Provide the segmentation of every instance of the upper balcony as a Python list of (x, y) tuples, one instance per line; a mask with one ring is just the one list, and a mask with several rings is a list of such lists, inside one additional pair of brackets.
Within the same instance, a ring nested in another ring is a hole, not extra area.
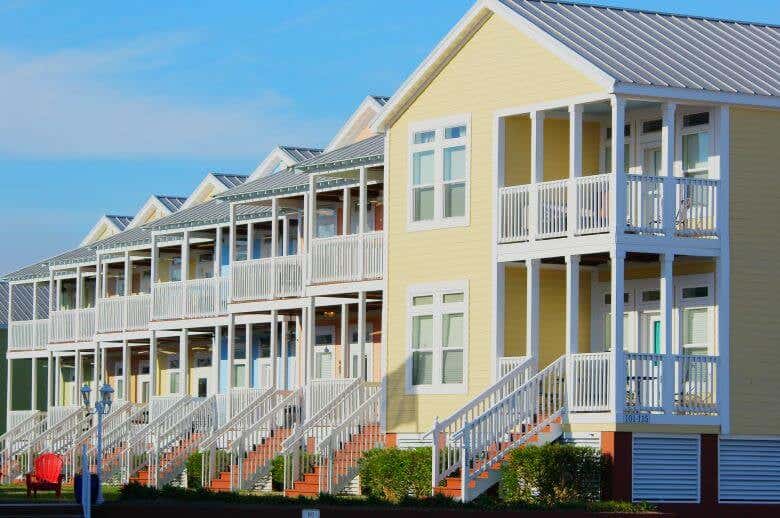
[[(499, 119), (503, 137), (497, 158), (500, 165), (497, 198), (497, 243), (506, 250), (514, 245), (535, 243), (534, 250), (562, 247), (553, 240), (577, 238), (602, 234), (622, 235), (629, 239), (685, 240), (687, 246), (717, 247), (729, 215), (722, 191), (728, 173), (721, 158), (722, 149), (728, 145), (719, 126), (720, 110), (709, 106), (679, 106), (675, 104), (614, 98), (609, 102), (597, 102), (503, 116)], [(613, 132), (612, 127), (622, 127), (623, 131)]]
[(54, 280), (51, 288), (54, 294), (52, 301), (52, 310), (49, 316), (49, 342), (55, 344), (78, 342), (93, 342), (95, 333), (96, 315), (95, 308), (97, 287), (95, 269), (78, 267), (75, 271), (69, 269), (59, 270), (53, 273)]

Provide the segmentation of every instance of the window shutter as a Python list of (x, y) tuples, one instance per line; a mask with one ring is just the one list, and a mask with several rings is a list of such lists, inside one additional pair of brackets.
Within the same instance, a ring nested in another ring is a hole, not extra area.
[(634, 435), (633, 441), (632, 484), (632, 497), (634, 501), (677, 502), (698, 502), (700, 485), (699, 436), (662, 436)]

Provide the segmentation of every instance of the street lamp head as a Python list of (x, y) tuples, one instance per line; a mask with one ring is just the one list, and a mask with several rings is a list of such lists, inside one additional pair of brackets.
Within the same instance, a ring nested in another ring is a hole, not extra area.
[(107, 409), (110, 408), (112, 400), (111, 400), (114, 390), (109, 384), (105, 383), (100, 389), (101, 399), (103, 404)]
[(82, 400), (85, 407), (89, 407), (90, 399), (90, 394), (91, 390), (89, 386), (89, 385), (84, 384), (86, 385), (82, 385), (81, 390)]

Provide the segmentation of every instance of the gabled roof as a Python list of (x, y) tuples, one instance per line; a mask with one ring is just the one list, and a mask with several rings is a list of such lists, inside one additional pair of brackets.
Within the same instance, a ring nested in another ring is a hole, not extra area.
[(375, 129), (382, 131), (394, 122), (491, 15), (497, 15), (603, 87), (605, 93), (629, 94), (780, 108), (780, 27), (774, 25), (715, 19), (621, 8), (542, 0), (478, 0), (394, 94), (374, 124)]
[(347, 146), (340, 148), (334, 150), (298, 164), (295, 169), (307, 172), (322, 171), (341, 169), (347, 167), (382, 163), (384, 158), (384, 145), (385, 139), (383, 134), (379, 134)]
[(215, 178), (221, 182), (225, 187), (229, 189), (235, 187), (244, 183), (248, 177), (247, 175), (224, 174), (220, 173), (212, 173)]
[(154, 195), (154, 199), (155, 198), (171, 212), (174, 212), (180, 209), (188, 198), (179, 196), (157, 195)]
[(370, 95), (365, 97), (361, 103), (350, 116), (346, 122), (333, 138), (325, 149), (326, 153), (364, 139), (375, 134), (372, 125), (374, 121), (383, 110), (390, 97)]
[(105, 217), (109, 220), (114, 224), (118, 231), (123, 231), (129, 224), (132, 220), (133, 216), (106, 215)]
[(179, 210), (187, 199), (179, 196), (157, 195), (151, 195), (137, 213), (131, 222), (127, 225), (127, 229), (137, 228), (150, 222), (151, 217), (159, 213), (163, 217)]
[(179, 209), (188, 209), (197, 205), (208, 201), (214, 196), (243, 183), (248, 177), (241, 175), (237, 175), (217, 173), (208, 173)]
[(0, 281), (0, 329), (5, 329), (8, 325), (8, 319), (9, 315), (8, 310), (8, 291), (9, 287), (8, 283), (4, 281)]
[(313, 157), (323, 153), (321, 149), (287, 146), (278, 146), (271, 151), (255, 169), (249, 177), (251, 181), (268, 175), (275, 174), (284, 169), (295, 165), (299, 162)]
[(100, 217), (97, 223), (92, 227), (88, 233), (83, 239), (81, 243), (82, 246), (88, 245), (104, 237), (107, 232), (113, 234), (123, 231), (132, 220), (131, 216), (104, 215)]

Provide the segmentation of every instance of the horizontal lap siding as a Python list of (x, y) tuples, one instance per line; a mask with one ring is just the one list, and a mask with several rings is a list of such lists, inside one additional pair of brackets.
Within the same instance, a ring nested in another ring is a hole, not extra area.
[(731, 116), (730, 236), (731, 240), (731, 355), (731, 434), (780, 435), (780, 340), (780, 319), (777, 314), (780, 300), (780, 277), (777, 273), (777, 259), (780, 248), (777, 226), (780, 219), (780, 204), (777, 197), (780, 192), (780, 147), (778, 143), (780, 132), (780, 112), (742, 109), (732, 109)]
[[(429, 430), (435, 416), (445, 417), (489, 384), (491, 379), (491, 334), (493, 247), (493, 116), (497, 109), (598, 92), (600, 88), (504, 21), (493, 16), (479, 29), (390, 128), (388, 181), (385, 188), (388, 202), (388, 287), (386, 295), (388, 316), (387, 345), (388, 400), (387, 417), (388, 431), (416, 433)], [(405, 395), (407, 348), (407, 290), (410, 285), (459, 280), (469, 281), (469, 311), (468, 394), (444, 396), (433, 395), (417, 396)], [(460, 114), (471, 114), (470, 183), (470, 225), (462, 228), (407, 233), (408, 197), (408, 129), (410, 124)]]

